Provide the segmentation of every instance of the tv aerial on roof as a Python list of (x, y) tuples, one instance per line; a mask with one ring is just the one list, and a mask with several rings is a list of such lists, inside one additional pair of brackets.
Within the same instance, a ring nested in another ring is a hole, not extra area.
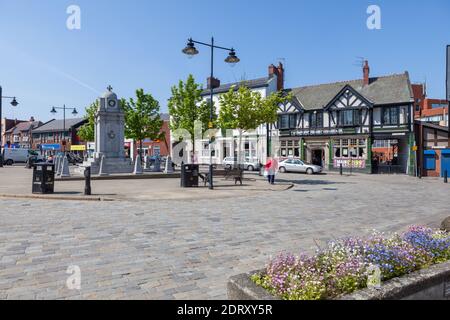
[(358, 56), (353, 64), (353, 66), (361, 67), (362, 68), (364, 67), (364, 63), (366, 59), (363, 57)]

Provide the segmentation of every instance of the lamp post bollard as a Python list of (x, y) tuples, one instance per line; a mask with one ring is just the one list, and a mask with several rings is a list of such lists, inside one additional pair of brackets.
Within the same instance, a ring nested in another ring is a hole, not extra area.
[(341, 176), (343, 175), (343, 166), (341, 162), (339, 171)]
[(422, 168), (419, 168), (419, 171), (418, 169), (419, 173), (418, 178), (421, 179), (422, 179)]
[[(210, 63), (211, 68), (210, 71), (210, 81), (212, 82), (214, 78), (214, 49), (219, 49), (223, 50), (228, 51), (229, 54), (225, 61), (227, 63), (234, 65), (240, 61), (240, 60), (236, 55), (234, 48), (227, 48), (215, 45), (214, 38), (211, 38), (211, 44), (207, 43), (196, 41), (191, 38), (188, 41), (187, 46), (181, 51), (191, 57), (199, 53), (195, 46), (197, 44), (211, 48)], [(209, 185), (209, 189), (212, 190), (214, 189), (213, 178), (213, 173), (214, 169), (212, 161), (211, 141), (210, 140), (209, 153), (209, 171), (208, 175)], [(213, 127), (214, 113), (213, 115), (214, 107), (214, 103), (213, 99), (214, 91), (214, 87), (211, 82), (210, 91), (210, 107), (209, 128), (212, 129)]]
[(444, 183), (448, 183), (448, 170), (445, 170), (444, 173)]
[[(11, 99), (11, 105), (16, 108), (19, 103), (18, 103), (15, 97), (2, 96), (3, 92), (1, 85), (0, 87), (0, 167), (3, 167), (3, 137), (2, 130), (3, 132), (2, 123), (2, 100), (5, 99)], [(6, 126), (6, 121), (5, 124)], [(6, 132), (6, 127), (5, 130)]]
[(91, 167), (86, 167), (84, 171), (85, 183), (85, 189), (84, 194), (87, 195), (91, 195)]

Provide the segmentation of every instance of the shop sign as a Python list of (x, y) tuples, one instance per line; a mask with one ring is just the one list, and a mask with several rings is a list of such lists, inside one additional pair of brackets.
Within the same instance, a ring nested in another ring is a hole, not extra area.
[(345, 168), (354, 168), (365, 169), (366, 167), (366, 161), (363, 159), (334, 159), (334, 168), (340, 168), (341, 163), (342, 165), (342, 167)]
[(343, 129), (326, 129), (322, 130), (302, 130), (294, 131), (293, 130), (292, 135), (297, 136), (306, 136), (325, 135), (331, 135), (342, 134), (344, 133)]
[(84, 151), (86, 150), (86, 146), (84, 145), (71, 145), (71, 151)]

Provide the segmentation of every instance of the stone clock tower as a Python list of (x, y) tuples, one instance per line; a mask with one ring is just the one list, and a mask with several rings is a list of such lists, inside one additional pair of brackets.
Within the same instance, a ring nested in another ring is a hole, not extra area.
[(111, 86), (109, 86), (107, 91), (99, 99), (99, 107), (96, 113), (95, 124), (95, 158), (100, 158), (104, 155), (107, 159), (118, 158), (125, 158), (124, 149), (124, 113), (119, 105), (119, 101), (116, 94), (112, 90)]
[(86, 162), (84, 166), (91, 165), (91, 174), (98, 174), (100, 171), (104, 174), (125, 173), (130, 173), (134, 170), (131, 161), (125, 157), (124, 144), (124, 125), (125, 127), (124, 113), (119, 103), (117, 95), (112, 91), (112, 87), (110, 85), (107, 90), (99, 99), (99, 106), (95, 116), (95, 147), (94, 158)]

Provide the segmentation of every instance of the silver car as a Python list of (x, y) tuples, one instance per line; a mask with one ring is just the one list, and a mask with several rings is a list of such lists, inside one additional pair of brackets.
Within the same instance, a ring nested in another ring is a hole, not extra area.
[[(243, 166), (245, 170), (252, 171), (259, 170), (259, 165), (257, 161), (250, 161), (250, 159), (249, 158), (245, 158)], [(231, 168), (237, 166), (237, 158), (233, 157), (227, 157), (222, 161), (222, 165), (226, 168)]]
[(300, 160), (294, 159), (288, 159), (279, 163), (279, 170), (281, 173), (290, 172), (297, 172), (310, 174), (314, 174), (321, 173), (323, 169), (322, 167), (315, 165), (313, 165), (307, 164)]

